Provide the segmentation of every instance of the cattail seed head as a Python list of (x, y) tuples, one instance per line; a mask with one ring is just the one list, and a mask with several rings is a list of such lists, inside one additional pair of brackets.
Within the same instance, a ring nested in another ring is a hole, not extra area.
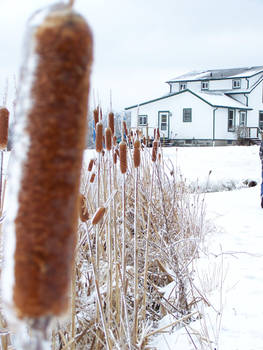
[(100, 122), (98, 122), (96, 126), (96, 150), (99, 154), (102, 151), (103, 147), (103, 124)]
[(117, 155), (116, 150), (113, 154), (113, 163), (116, 164), (117, 162)]
[(120, 157), (120, 153), (118, 149), (116, 149), (115, 152), (118, 157)]
[(9, 112), (7, 108), (3, 107), (1, 108), (0, 109), (0, 149), (4, 149), (7, 147), (8, 139), (8, 130), (9, 116)]
[(123, 129), (126, 136), (128, 136), (128, 131), (127, 126), (125, 121), (123, 121)]
[(95, 179), (96, 174), (94, 173), (92, 173), (90, 179), (90, 183), (93, 183)]
[(102, 219), (104, 215), (106, 210), (105, 207), (99, 207), (93, 216), (91, 221), (92, 225), (97, 225)]
[(94, 124), (95, 129), (96, 127), (96, 126), (99, 121), (99, 111), (97, 107), (96, 110), (95, 108), (93, 112)]
[(122, 141), (121, 143), (120, 141), (119, 148), (120, 164), (120, 169), (122, 174), (125, 174), (127, 170), (127, 146), (126, 142)]
[(157, 130), (156, 134), (157, 140), (160, 140), (160, 131), (158, 127)]
[(117, 144), (117, 138), (114, 134), (113, 139), (113, 145), (116, 146)]
[(114, 128), (114, 113), (110, 112), (108, 116), (108, 126), (111, 130), (113, 136), (115, 131)]
[(161, 153), (159, 153), (158, 156), (158, 160), (161, 161)]
[(109, 152), (112, 148), (112, 131), (110, 127), (108, 127), (107, 129), (106, 127), (105, 134), (106, 144), (106, 148)]
[(143, 144), (146, 145), (146, 137), (144, 135), (143, 140)]
[(88, 167), (88, 171), (91, 172), (95, 161), (94, 159), (90, 159)]
[(134, 143), (134, 150), (133, 154), (134, 166), (136, 168), (140, 166), (140, 150), (141, 144), (139, 140), (137, 138)]
[[(68, 295), (76, 242), (76, 235), (79, 213), (79, 189), (83, 152), (85, 147), (87, 106), (92, 55), (92, 36), (85, 19), (67, 7), (51, 9), (43, 20), (31, 33), (28, 52), (36, 56), (33, 76), (27, 78), (32, 84), (26, 90), (23, 102), (18, 99), (18, 106), (26, 100), (31, 100), (30, 108), (19, 115), (17, 122), (30, 141), (30, 147), (24, 149), (20, 140), (15, 136), (14, 151), (19, 159), (23, 153), (23, 161), (16, 160), (16, 167), (20, 167), (20, 177), (16, 180), (10, 167), (9, 187), (18, 189), (11, 197), (17, 203), (15, 211), (8, 216), (13, 228), (7, 234), (15, 237), (14, 264), (13, 263), (14, 283), (11, 294), (14, 311), (19, 319), (32, 320), (61, 315), (67, 310), (69, 300)], [(32, 57), (24, 63), (30, 74)]]
[(157, 157), (158, 145), (158, 141), (154, 140), (153, 142), (152, 151), (152, 161), (155, 162), (156, 162)]
[(89, 218), (89, 215), (87, 207), (87, 201), (84, 195), (82, 194), (80, 194), (80, 212), (79, 210), (80, 219), (82, 222), (86, 222)]

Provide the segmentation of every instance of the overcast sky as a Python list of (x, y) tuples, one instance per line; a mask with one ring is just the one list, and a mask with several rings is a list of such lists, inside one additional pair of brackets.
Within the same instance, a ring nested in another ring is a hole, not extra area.
[[(195, 70), (263, 65), (263, 0), (75, 0), (75, 8), (85, 16), (93, 30), (95, 46), (93, 71), (92, 76), (92, 89), (96, 98), (99, 97), (105, 110), (109, 108), (110, 89), (112, 88), (113, 106), (116, 111), (128, 106), (153, 98), (161, 96), (169, 91), (166, 81), (182, 73)], [(50, 0), (0, 0), (0, 42), (1, 46), (0, 57), (0, 104), (4, 92), (7, 78), (9, 79), (9, 91), (13, 89), (14, 76), (18, 77), (19, 68), (21, 64), (22, 43), (28, 17), (37, 9), (55, 3)], [(12, 93), (9, 92), (9, 104), (12, 102)], [(91, 102), (93, 108), (93, 96)]]

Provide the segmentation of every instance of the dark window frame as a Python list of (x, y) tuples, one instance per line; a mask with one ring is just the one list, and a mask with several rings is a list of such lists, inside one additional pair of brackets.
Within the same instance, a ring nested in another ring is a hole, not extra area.
[[(147, 126), (148, 124), (148, 115), (138, 115), (138, 126)], [(144, 118), (146, 122), (141, 122), (141, 118)]]
[[(241, 79), (233, 79), (232, 82), (232, 88), (235, 89), (240, 89), (241, 87)], [(238, 85), (235, 84), (238, 82)]]
[[(187, 122), (192, 122), (192, 108), (183, 108), (183, 122), (189, 123)], [(190, 112), (190, 117), (189, 119), (189, 115), (186, 114), (189, 112)]]
[(179, 82), (179, 91), (183, 91), (187, 89), (187, 82)]
[[(234, 109), (228, 109), (228, 132), (235, 132), (236, 122), (236, 110)], [(233, 112), (233, 121), (232, 125), (233, 124), (231, 128), (230, 125), (230, 113)]]
[[(209, 90), (209, 81), (202, 81), (201, 84), (201, 90)], [(206, 84), (207, 87), (203, 87), (203, 84)]]
[[(243, 126), (246, 127), (247, 125), (247, 111), (240, 111), (239, 114), (239, 126)], [(241, 115), (244, 114), (245, 114), (245, 119), (244, 123), (241, 123)]]

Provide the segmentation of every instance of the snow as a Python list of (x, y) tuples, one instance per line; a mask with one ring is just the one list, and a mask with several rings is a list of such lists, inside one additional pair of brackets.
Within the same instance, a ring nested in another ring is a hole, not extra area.
[[(174, 148), (164, 149), (165, 158), (169, 158), (180, 167), (188, 182), (196, 181), (197, 177), (199, 183), (207, 182), (208, 174), (211, 169), (210, 182), (221, 184), (228, 180), (238, 184), (246, 179), (252, 179), (258, 182), (256, 187), (236, 189), (232, 191), (214, 192), (205, 194), (207, 216), (214, 226), (213, 232), (206, 237), (206, 249), (195, 264), (196, 273), (195, 283), (199, 291), (206, 296), (208, 302), (211, 306), (203, 303), (199, 312), (203, 313), (203, 318), (195, 321), (183, 328), (159, 335), (153, 338), (151, 345), (159, 350), (172, 349), (190, 350), (202, 348), (198, 340), (193, 334), (195, 330), (201, 333), (203, 338), (207, 338), (211, 341), (210, 345), (206, 345), (204, 349), (256, 350), (263, 349), (263, 335), (262, 331), (263, 311), (262, 297), (263, 281), (262, 224), (263, 210), (260, 205), (260, 191), (261, 165), (258, 154), (259, 147), (230, 146), (232, 147), (182, 148)], [(171, 316), (167, 316), (159, 323), (158, 328), (175, 321)], [(168, 285), (166, 293), (172, 292), (172, 285)], [(186, 331), (191, 332), (195, 347)]]
[(237, 101), (230, 97), (229, 97), (222, 93), (221, 94), (217, 93), (205, 93), (201, 92), (196, 93), (195, 91), (195, 94), (206, 100), (208, 102), (214, 106), (238, 108), (249, 109), (247, 106)]

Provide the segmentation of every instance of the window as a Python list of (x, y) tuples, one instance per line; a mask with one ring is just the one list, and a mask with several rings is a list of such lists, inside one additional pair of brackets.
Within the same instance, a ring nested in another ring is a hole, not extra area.
[(184, 82), (180, 83), (179, 84), (179, 90), (181, 91), (186, 89), (187, 87), (187, 83), (182, 83)]
[(209, 88), (209, 82), (208, 81), (204, 81), (202, 82), (201, 83), (201, 90), (208, 90)]
[(183, 111), (183, 122), (192, 122), (192, 109), (190, 108), (184, 108)]
[(259, 111), (259, 127), (262, 131), (263, 129), (263, 111)]
[(246, 126), (247, 124), (247, 115), (246, 111), (240, 111), (239, 120), (239, 126)]
[(228, 112), (228, 131), (232, 132), (235, 131), (235, 110), (229, 109)]
[(161, 114), (161, 122), (160, 127), (161, 125), (161, 131), (166, 131), (167, 129), (167, 114)]
[(234, 79), (232, 82), (232, 88), (235, 89), (239, 89), (241, 86), (241, 80), (239, 79)]
[(148, 121), (147, 115), (138, 115), (138, 125), (140, 126), (147, 125)]

